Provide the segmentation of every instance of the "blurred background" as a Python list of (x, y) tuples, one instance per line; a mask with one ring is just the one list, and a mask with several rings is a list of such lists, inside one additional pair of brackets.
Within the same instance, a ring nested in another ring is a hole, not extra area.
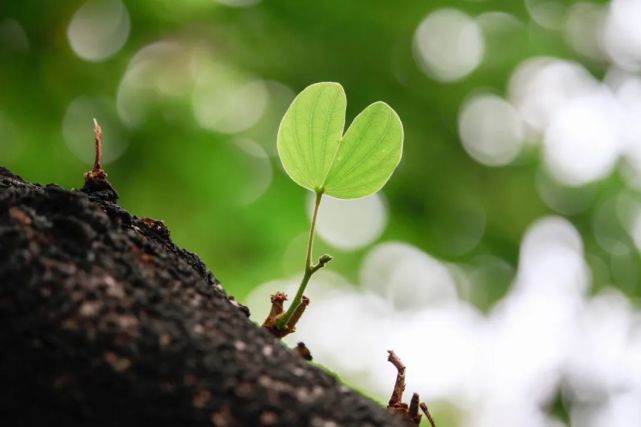
[(0, 163), (28, 180), (78, 188), (93, 156), (92, 116), (104, 126), (106, 168), (124, 207), (138, 215), (165, 220), (176, 243), (200, 255), (232, 294), (251, 308), (253, 321), (262, 322), (270, 294), (280, 289), (292, 292), (303, 269), (311, 196), (286, 177), (275, 152), (278, 121), (297, 92), (317, 81), (340, 81), (348, 95), (348, 122), (369, 103), (383, 99), (399, 113), (405, 128), (404, 160), (382, 192), (354, 201), (323, 199), (315, 254), (330, 252), (336, 259), (310, 284), (311, 305), (291, 342), (306, 341), (317, 362), (374, 399), (387, 402), (396, 372), (386, 360), (386, 350), (393, 347), (408, 367), (408, 393), (421, 392), (441, 426), (632, 427), (641, 426), (641, 268), (641, 0), (575, 2), (570, 0), (351, 1), (339, 0), (167, 0), (9, 1), (0, 1)]

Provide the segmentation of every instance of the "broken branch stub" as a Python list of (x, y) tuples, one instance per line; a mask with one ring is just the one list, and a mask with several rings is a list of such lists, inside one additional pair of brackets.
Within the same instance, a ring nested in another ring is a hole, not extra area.
[(410, 420), (415, 425), (419, 425), (422, 417), (419, 413), (419, 408), (423, 411), (432, 427), (436, 427), (434, 420), (428, 410), (427, 406), (424, 402), (420, 402), (420, 398), (418, 393), (413, 393), (409, 406), (402, 402), (403, 394), (406, 386), (405, 381), (405, 375), (406, 367), (394, 351), (388, 349), (388, 361), (394, 365), (397, 370), (397, 375), (393, 391), (387, 409), (392, 412), (397, 413)]
[(294, 332), (296, 325), (310, 302), (309, 298), (303, 296), (300, 304), (296, 308), (289, 321), (283, 326), (279, 325), (281, 318), (285, 315), (284, 308), (284, 303), (287, 299), (287, 295), (282, 292), (278, 292), (271, 296), (271, 303), (272, 305), (270, 311), (262, 326), (278, 338), (282, 338)]

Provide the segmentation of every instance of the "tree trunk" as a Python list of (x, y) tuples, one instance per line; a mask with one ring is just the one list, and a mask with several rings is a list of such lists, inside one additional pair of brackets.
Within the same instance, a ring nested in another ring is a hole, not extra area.
[(234, 301), (197, 256), (173, 244), (163, 222), (133, 216), (115, 204), (117, 195), (106, 181), (89, 183), (80, 191), (68, 191), (54, 185), (41, 186), (27, 183), (4, 168), (0, 170), (0, 424), (7, 426), (54, 425), (75, 426), (322, 426), (406, 426), (406, 422), (364, 397), (347, 389), (331, 376), (307, 362), (249, 319), (247, 309)]

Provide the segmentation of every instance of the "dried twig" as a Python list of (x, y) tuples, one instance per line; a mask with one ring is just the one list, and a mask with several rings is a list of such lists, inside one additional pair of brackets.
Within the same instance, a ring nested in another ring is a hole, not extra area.
[(431, 426), (432, 427), (436, 427), (435, 421), (433, 419), (428, 409), (427, 405), (423, 402), (421, 402), (419, 406), (420, 406), (420, 408), (426, 416)]
[(295, 331), (295, 327), (305, 310), (309, 304), (309, 298), (303, 296), (301, 302), (294, 312), (291, 318), (287, 324), (286, 327), (291, 333)]
[(267, 329), (273, 332), (273, 328), (275, 327), (278, 320), (282, 315), (284, 311), (284, 303), (287, 299), (286, 294), (282, 292), (278, 292), (271, 296), (271, 303), (272, 305), (269, 313), (262, 326)]
[(420, 400), (418, 393), (413, 393), (412, 399), (411, 399), (409, 407), (408, 414), (411, 420), (418, 425), (419, 425), (422, 417), (419, 413), (419, 398)]
[(394, 351), (389, 350), (388, 360), (397, 368), (397, 375), (394, 387), (388, 406), (388, 410), (399, 414), (411, 420), (415, 425), (419, 425), (423, 415), (419, 414), (419, 407), (425, 414), (432, 427), (436, 427), (433, 419), (425, 403), (420, 401), (419, 393), (414, 393), (411, 399), (409, 406), (402, 402), (403, 394), (406, 386), (405, 381), (405, 373), (406, 367)]
[(402, 398), (405, 388), (405, 370), (406, 368), (394, 351), (388, 349), (388, 361), (392, 363), (396, 367), (397, 371), (397, 375), (396, 380), (393, 391), (391, 397), (389, 401), (388, 407), (395, 407), (402, 404)]
[(287, 296), (283, 292), (278, 292), (274, 295), (272, 295), (271, 300), (272, 306), (269, 314), (263, 323), (263, 327), (271, 332), (275, 337), (282, 338), (294, 332), (296, 325), (310, 302), (309, 298), (303, 296), (301, 302), (295, 310), (287, 324), (283, 326), (279, 325), (280, 321), (285, 314), (284, 311), (284, 303), (287, 299)]

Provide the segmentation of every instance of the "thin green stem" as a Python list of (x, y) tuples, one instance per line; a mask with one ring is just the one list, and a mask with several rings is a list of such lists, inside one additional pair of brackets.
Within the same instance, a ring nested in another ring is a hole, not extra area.
[(314, 208), (311, 222), (310, 231), (308, 239), (306, 260), (305, 269), (307, 270), (312, 268), (312, 257), (313, 243), (316, 225), (317, 218), (322, 196), (323, 191), (318, 191), (316, 194)]
[(313, 243), (318, 213), (323, 192), (322, 190), (316, 192), (315, 203), (313, 212), (308, 240), (304, 274), (295, 297), (286, 313), (281, 318), (276, 325), (281, 328), (286, 327), (291, 318), (302, 301), (303, 294), (312, 275), (326, 264), (332, 258), (326, 255), (320, 258), (318, 264), (312, 265), (312, 257)]

